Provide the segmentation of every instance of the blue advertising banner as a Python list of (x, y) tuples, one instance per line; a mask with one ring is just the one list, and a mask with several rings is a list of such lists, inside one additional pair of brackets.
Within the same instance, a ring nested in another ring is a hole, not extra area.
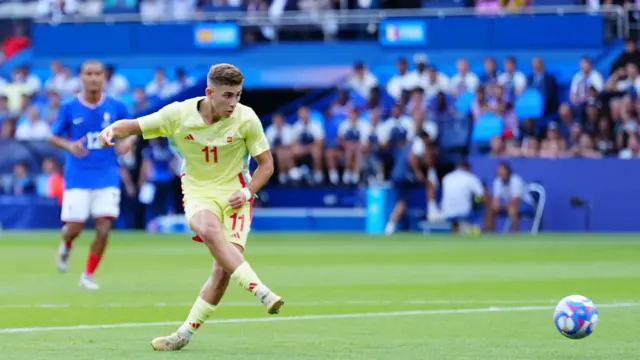
[[(604, 45), (604, 18), (599, 15), (570, 14), (562, 16), (556, 15), (514, 15), (496, 18), (472, 17), (424, 18), (404, 19), (384, 19), (381, 24), (378, 45), (384, 49), (393, 48), (398, 49), (460, 51), (476, 50), (498, 51), (538, 51), (598, 49)], [(239, 47), (242, 41), (241, 30), (235, 23), (223, 22), (206, 23), (157, 24), (125, 23), (108, 24), (96, 23), (68, 23), (58, 24), (38, 23), (33, 25), (34, 55), (44, 57), (80, 57), (174, 55), (208, 55), (214, 52), (228, 52)], [(312, 58), (315, 62), (326, 57), (328, 44), (295, 43), (287, 45), (286, 62), (300, 63), (302, 59)], [(362, 46), (341, 48), (339, 53), (331, 53), (330, 58), (362, 57)], [(268, 44), (281, 56), (283, 48)], [(380, 55), (375, 51), (370, 51), (372, 59)], [(246, 49), (261, 48), (260, 44)]]
[(209, 24), (198, 24), (194, 26), (194, 43), (196, 47), (203, 48), (236, 48), (240, 46), (241, 40), (241, 34), (239, 26), (235, 23), (213, 23)]
[[(603, 46), (604, 40), (604, 18), (597, 14), (576, 14), (562, 15), (546, 14), (544, 15), (515, 15), (491, 18), (479, 17), (461, 17), (398, 19), (387, 19), (381, 22), (379, 30), (379, 43), (384, 46), (406, 47), (425, 46), (431, 49), (523, 49), (544, 48), (565, 49)], [(575, 32), (579, 28), (581, 32)]]
[(380, 23), (379, 32), (379, 40), (382, 45), (389, 46), (412, 46), (427, 45), (427, 23), (423, 20), (385, 20)]

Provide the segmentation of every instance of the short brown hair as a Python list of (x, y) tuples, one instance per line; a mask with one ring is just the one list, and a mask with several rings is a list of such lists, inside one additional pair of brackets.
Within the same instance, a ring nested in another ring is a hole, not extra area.
[(244, 81), (244, 76), (240, 70), (236, 66), (229, 64), (223, 64), (225, 63), (213, 65), (209, 70), (207, 78), (207, 84), (209, 87), (216, 86), (234, 86), (241, 85)]

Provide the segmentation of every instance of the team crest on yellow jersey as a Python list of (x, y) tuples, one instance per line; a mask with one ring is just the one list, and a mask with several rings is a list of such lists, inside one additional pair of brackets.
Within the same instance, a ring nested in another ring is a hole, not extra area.
[(233, 139), (233, 137), (231, 136), (227, 136), (226, 141), (228, 143), (232, 143)]

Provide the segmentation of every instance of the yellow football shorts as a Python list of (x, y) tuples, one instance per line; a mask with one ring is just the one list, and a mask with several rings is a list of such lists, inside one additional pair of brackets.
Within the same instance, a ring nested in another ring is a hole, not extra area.
[[(225, 237), (229, 242), (237, 244), (245, 248), (252, 221), (252, 214), (253, 200), (247, 201), (241, 209), (232, 209), (228, 202), (228, 196), (224, 197), (196, 198), (185, 198), (184, 205), (186, 219), (189, 223), (191, 219), (197, 212), (204, 210), (212, 212), (220, 220)], [(197, 235), (192, 240), (203, 242)]]

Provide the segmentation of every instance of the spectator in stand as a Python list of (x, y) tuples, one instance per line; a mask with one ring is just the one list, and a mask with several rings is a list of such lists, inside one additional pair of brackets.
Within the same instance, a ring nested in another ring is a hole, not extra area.
[(589, 89), (592, 87), (599, 92), (604, 89), (604, 81), (602, 75), (597, 70), (593, 69), (591, 59), (587, 57), (583, 57), (580, 62), (580, 66), (581, 70), (575, 74), (571, 82), (570, 95), (571, 102), (574, 107), (582, 111), (589, 97)]
[(507, 101), (514, 102), (517, 97), (524, 91), (527, 85), (527, 81), (525, 75), (517, 69), (517, 61), (515, 57), (508, 57), (504, 62), (504, 67), (505, 71), (498, 76), (498, 84), (504, 88)]
[(368, 70), (362, 62), (357, 62), (354, 66), (354, 70), (347, 80), (346, 85), (349, 88), (365, 99), (369, 98), (371, 91), (374, 87), (378, 86), (378, 81), (376, 77)]
[(58, 92), (63, 98), (76, 95), (81, 90), (81, 84), (78, 78), (72, 75), (71, 70), (67, 67), (61, 66), (56, 62), (52, 63), (53, 76), (45, 82), (45, 88), (48, 90), (52, 90)]
[(468, 60), (464, 59), (459, 59), (457, 62), (457, 72), (451, 80), (451, 89), (452, 93), (456, 98), (460, 95), (465, 92), (475, 92), (479, 85), (479, 80), (478, 76), (474, 73), (470, 71), (469, 64)]
[(423, 87), (427, 101), (430, 101), (436, 97), (438, 93), (442, 92), (446, 94), (450, 93), (450, 80), (448, 76), (441, 72), (439, 72), (435, 66), (432, 65), (427, 68), (427, 73), (424, 80)]
[(483, 87), (491, 86), (498, 82), (498, 78), (501, 73), (497, 67), (497, 63), (494, 57), (487, 57), (484, 61), (484, 73), (479, 77), (480, 83)]
[(579, 124), (581, 121), (575, 118), (571, 106), (567, 103), (563, 103), (558, 110), (558, 115), (556, 123), (558, 124), (558, 129), (562, 137), (568, 139), (570, 135), (572, 126), (575, 124)]
[(640, 158), (640, 147), (639, 143), (638, 136), (631, 136), (628, 140), (627, 147), (620, 151), (618, 157), (621, 159), (636, 159)]
[(605, 155), (615, 155), (615, 144), (613, 134), (612, 123), (610, 119), (605, 116), (601, 116), (598, 122), (598, 129), (596, 133), (593, 138), (595, 143), (598, 150)]
[(42, 119), (50, 125), (57, 119), (58, 113), (60, 109), (61, 103), (61, 97), (57, 92), (53, 91), (48, 91), (48, 102), (43, 106), (41, 114)]
[(429, 61), (427, 55), (419, 53), (414, 56), (414, 61), (416, 69), (410, 72), (408, 76), (407, 82), (409, 91), (418, 87), (425, 89), (427, 74), (428, 63)]
[(171, 96), (172, 89), (170, 83), (165, 74), (164, 70), (161, 68), (157, 68), (155, 72), (153, 80), (148, 83), (145, 89), (145, 92), (148, 97), (152, 98), (154, 97), (163, 99)]
[(629, 38), (625, 40), (625, 47), (624, 51), (616, 60), (611, 67), (610, 71), (610, 75), (613, 75), (618, 69), (626, 67), (627, 64), (631, 63), (636, 65), (636, 67), (640, 68), (640, 51), (638, 51), (637, 40)]
[(353, 103), (349, 98), (349, 94), (348, 90), (344, 89), (339, 89), (338, 95), (336, 99), (330, 106), (327, 112), (327, 118), (337, 118), (341, 120), (346, 118), (350, 110), (355, 107)]
[(61, 198), (61, 194), (59, 186), (63, 179), (61, 174), (59, 165), (55, 159), (49, 157), (44, 159), (42, 166), (42, 173), (37, 176), (36, 181), (36, 191), (38, 195), (44, 197)]
[(572, 147), (568, 152), (568, 156), (587, 158), (601, 158), (602, 154), (597, 150), (591, 136), (587, 133), (580, 134), (579, 142)]
[(409, 100), (405, 108), (405, 113), (412, 114), (417, 111), (421, 113), (426, 113), (428, 107), (428, 103), (424, 93), (424, 89), (421, 87), (417, 87), (412, 90)]
[(549, 158), (553, 159), (561, 157), (566, 153), (567, 149), (567, 143), (565, 139), (561, 136), (558, 130), (558, 124), (554, 122), (550, 122), (547, 127), (547, 132), (545, 138), (541, 142), (539, 155), (543, 158)]
[(49, 18), (57, 20), (69, 15), (75, 15), (78, 11), (78, 4), (76, 0), (38, 0), (37, 15), (40, 17)]
[(539, 91), (544, 100), (544, 115), (548, 116), (556, 110), (558, 103), (558, 85), (555, 77), (547, 72), (545, 66), (544, 61), (539, 57), (534, 57), (532, 61), (532, 73), (529, 77), (528, 82), (528, 86)]
[(494, 112), (497, 110), (490, 103), (489, 105), (488, 99), (486, 93), (486, 88), (481, 86), (477, 88), (476, 92), (476, 96), (471, 105), (471, 116), (474, 121), (478, 120), (482, 115), (488, 112)]
[[(298, 166), (303, 165), (311, 166), (313, 169), (313, 182), (319, 184), (324, 182), (323, 167), (324, 130), (321, 124), (311, 119), (309, 107), (301, 107), (298, 111), (298, 119), (292, 128), (293, 148), (293, 155)], [(302, 175), (299, 168), (297, 167), (292, 169), (291, 176), (292, 180), (297, 181), (301, 179)]]
[(278, 176), (278, 180), (280, 184), (285, 184), (288, 180), (289, 175), (291, 170), (294, 166), (294, 157), (292, 151), (293, 134), (291, 126), (287, 124), (283, 115), (279, 113), (275, 113), (272, 118), (272, 124), (267, 127), (265, 134), (274, 152), (276, 161)]
[(151, 104), (151, 103), (146, 94), (144, 88), (135, 88), (133, 94), (134, 99), (130, 112), (132, 114), (136, 114), (148, 108)]
[[(360, 118), (359, 112), (355, 107), (349, 110), (347, 119), (341, 123), (338, 129), (339, 142), (340, 146), (344, 151), (344, 158), (345, 168), (343, 173), (342, 182), (345, 184), (359, 184), (361, 175), (362, 145), (371, 131), (368, 124)], [(332, 184), (338, 184), (337, 162), (333, 159), (327, 158), (327, 168), (329, 172), (329, 178)]]
[(113, 97), (119, 97), (128, 92), (129, 90), (129, 84), (127, 79), (123, 76), (117, 73), (115, 69), (115, 66), (111, 64), (107, 64), (105, 67), (105, 92), (109, 95)]
[(411, 74), (408, 71), (408, 67), (406, 58), (399, 58), (396, 63), (398, 72), (398, 74), (392, 77), (387, 84), (387, 91), (396, 101), (400, 101), (402, 96), (403, 92), (408, 91), (414, 85)]
[(176, 209), (173, 208), (172, 196), (173, 188), (173, 179), (176, 175), (173, 170), (177, 168), (176, 164), (179, 160), (178, 156), (171, 148), (166, 138), (151, 139), (148, 145), (143, 151), (143, 159), (138, 183), (140, 189), (150, 184), (154, 190), (154, 195), (147, 212), (151, 219), (170, 213), (176, 213)]
[(13, 173), (8, 185), (7, 193), (19, 195), (36, 194), (36, 187), (33, 181), (30, 176), (29, 171), (28, 165), (25, 163), (16, 163), (13, 168)]
[(628, 93), (634, 96), (640, 94), (640, 75), (638, 66), (633, 63), (627, 63), (626, 66), (618, 68), (609, 78), (606, 83), (606, 90), (614, 95), (623, 95)]
[(369, 132), (363, 141), (363, 148), (362, 152), (364, 161), (363, 165), (365, 177), (370, 184), (376, 180), (383, 180), (384, 176), (382, 161), (382, 150), (380, 144), (381, 133), (383, 125), (380, 120), (382, 115), (379, 108), (373, 108), (369, 114)]
[(43, 141), (49, 138), (51, 131), (49, 124), (40, 117), (40, 112), (39, 108), (35, 106), (31, 106), (26, 112), (27, 121), (20, 123), (17, 127), (15, 135), (16, 140), (27, 141)]
[(36, 93), (40, 91), (42, 87), (42, 83), (40, 79), (35, 75), (31, 74), (30, 69), (27, 65), (22, 65), (14, 69), (12, 79), (12, 84), (23, 86), (25, 88), (24, 92), (29, 94)]
[(14, 118), (14, 113), (9, 110), (8, 103), (8, 99), (6, 95), (0, 95), (0, 134), (2, 134), (2, 131), (1, 131), (3, 127), (5, 122), (9, 121), (10, 119)]
[(39, 89), (39, 83), (37, 78), (25, 76), (26, 73), (28, 76), (28, 70), (22, 67), (17, 67), (13, 72), (11, 82), (6, 85), (4, 89), (4, 93), (8, 99), (8, 103), (10, 111), (16, 112), (25, 105), (24, 102), (24, 96), (30, 96), (36, 93)]
[(148, 23), (158, 22), (167, 20), (167, 14), (171, 13), (166, 9), (168, 4), (164, 1), (160, 0), (141, 0), (139, 5), (140, 13), (141, 18), (143, 22)]
[(540, 148), (540, 141), (536, 137), (530, 136), (524, 138), (521, 143), (521, 156), (527, 158), (536, 158), (539, 156)]
[(187, 74), (183, 68), (177, 68), (175, 73), (176, 79), (170, 83), (170, 90), (167, 91), (172, 96), (177, 94), (184, 90), (193, 86), (196, 84), (196, 80), (192, 77)]

